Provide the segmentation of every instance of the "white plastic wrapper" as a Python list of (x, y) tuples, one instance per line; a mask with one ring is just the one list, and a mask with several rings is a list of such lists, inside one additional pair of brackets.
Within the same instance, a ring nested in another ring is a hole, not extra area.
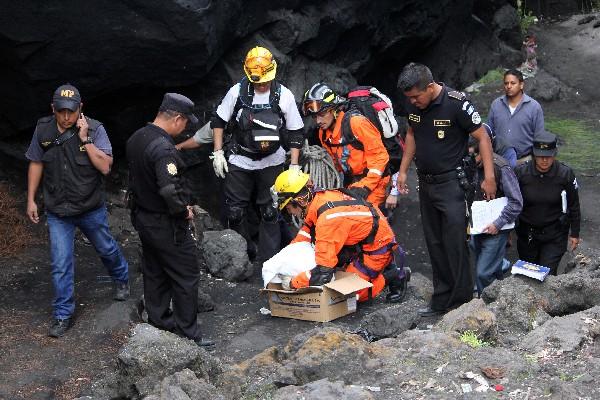
[(269, 283), (282, 283), (282, 277), (293, 277), (302, 272), (313, 269), (316, 265), (314, 248), (312, 244), (308, 242), (298, 242), (289, 245), (284, 248), (278, 253), (268, 260), (263, 263), (262, 273), (264, 288)]

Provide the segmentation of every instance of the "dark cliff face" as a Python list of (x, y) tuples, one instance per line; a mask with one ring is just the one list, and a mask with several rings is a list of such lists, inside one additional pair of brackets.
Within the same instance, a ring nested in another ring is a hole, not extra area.
[(227, 89), (242, 77), (242, 60), (247, 50), (258, 43), (272, 50), (278, 62), (278, 76), (298, 97), (314, 82), (323, 79), (339, 90), (345, 90), (356, 83), (375, 84), (393, 97), (397, 95), (395, 87), (398, 74), (406, 62), (419, 61), (430, 65), (437, 79), (458, 87), (468, 84), (489, 69), (499, 65), (515, 53), (499, 42), (491, 20), (496, 10), (510, 2), (494, 0), (442, 0), (427, 2), (417, 0), (343, 1), (292, 1), (175, 0), (69, 1), (57, 3), (27, 0), (4, 5), (0, 18), (0, 83), (4, 93), (0, 98), (0, 136), (5, 141), (29, 139), (37, 118), (48, 114), (52, 91), (61, 83), (70, 82), (80, 88), (88, 114), (105, 122), (118, 155), (128, 136), (145, 122), (152, 119), (164, 91), (178, 91), (187, 95), (196, 102), (200, 116), (208, 113), (216, 106)]

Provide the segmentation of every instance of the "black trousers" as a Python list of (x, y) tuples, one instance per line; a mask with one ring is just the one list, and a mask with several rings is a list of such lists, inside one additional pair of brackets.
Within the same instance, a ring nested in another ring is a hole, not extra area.
[[(191, 234), (188, 221), (184, 220), (175, 220), (164, 214), (148, 213), (138, 209), (132, 219), (137, 230), (142, 243), (144, 268), (143, 273), (145, 305), (150, 323), (162, 329), (173, 332), (193, 340), (201, 339), (200, 328), (197, 323), (198, 300), (199, 268), (196, 255), (196, 246)], [(169, 310), (171, 301), (173, 302), (173, 311)]]
[(443, 310), (458, 306), (471, 300), (473, 296), (473, 277), (468, 250), (466, 231), (467, 227), (466, 208), (464, 192), (455, 178), (441, 183), (429, 183), (419, 180), (419, 196), (423, 230), (432, 266), (433, 282), (434, 291), (430, 305), (432, 309)]
[[(224, 191), (229, 222), (238, 219), (238, 222), (228, 225), (247, 240), (250, 245), (252, 239), (248, 231), (247, 220), (248, 211), (254, 197), (260, 220), (259, 226), (258, 255), (258, 260), (262, 262), (269, 259), (280, 250), (281, 236), (280, 226), (278, 220), (279, 213), (277, 208), (273, 206), (273, 201), (270, 191), (277, 177), (283, 170), (283, 165), (269, 167), (259, 170), (248, 170), (228, 163), (229, 171), (226, 175)], [(241, 222), (238, 218), (242, 215)]]
[(519, 259), (550, 268), (550, 274), (557, 275), (558, 267), (563, 256), (567, 249), (568, 239), (568, 230), (563, 229), (558, 222), (542, 230), (530, 231), (530, 227), (520, 221), (515, 230), (517, 234), (517, 248)]

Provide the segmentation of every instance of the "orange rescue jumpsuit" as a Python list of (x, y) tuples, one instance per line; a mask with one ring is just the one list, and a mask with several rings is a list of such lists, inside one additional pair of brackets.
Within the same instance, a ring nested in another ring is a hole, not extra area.
[[(317, 213), (320, 207), (329, 202), (344, 200), (352, 200), (352, 198), (337, 190), (316, 191), (314, 199), (307, 208), (304, 224), (292, 242), (311, 241), (311, 229), (314, 233), (315, 254), (316, 264), (324, 267), (335, 268), (338, 263), (338, 255), (344, 246), (356, 245), (363, 240), (370, 234), (373, 224), (373, 218), (369, 207), (362, 205), (356, 205), (336, 206), (325, 210), (317, 218)], [(371, 254), (363, 253), (363, 265), (368, 269), (378, 274), (374, 277), (367, 276), (356, 264), (361, 261), (356, 260), (346, 267), (346, 271), (355, 273), (374, 285), (371, 289), (373, 297), (377, 296), (385, 286), (385, 279), (382, 273), (386, 266), (392, 262), (392, 250), (396, 247), (394, 233), (378, 207), (373, 207), (379, 216), (379, 225), (372, 243), (363, 245), (363, 251), (368, 252), (375, 252), (379, 254)], [(291, 281), (293, 288), (309, 287), (310, 271), (299, 273)], [(369, 289), (365, 289), (358, 292), (360, 301), (368, 300), (369, 294)]]
[(350, 127), (355, 137), (362, 143), (364, 150), (357, 149), (350, 144), (342, 143), (342, 123), (345, 113), (340, 110), (333, 125), (333, 129), (319, 130), (319, 139), (322, 145), (333, 159), (337, 170), (350, 177), (353, 183), (347, 187), (366, 187), (370, 192), (367, 200), (376, 206), (383, 204), (386, 198), (386, 190), (391, 176), (383, 176), (390, 157), (382, 142), (380, 133), (370, 120), (361, 115), (350, 115)]

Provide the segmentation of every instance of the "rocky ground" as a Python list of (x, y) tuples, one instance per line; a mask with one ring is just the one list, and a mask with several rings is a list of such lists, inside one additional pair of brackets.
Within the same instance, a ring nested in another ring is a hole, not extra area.
[[(15, 258), (2, 261), (0, 285), (0, 399), (70, 399), (86, 395), (96, 399), (143, 396), (152, 399), (389, 399), (506, 398), (523, 399), (546, 398), (600, 398), (600, 389), (595, 378), (600, 371), (600, 289), (600, 211), (595, 207), (600, 190), (597, 171), (588, 171), (580, 179), (583, 216), (581, 255), (566, 254), (563, 265), (572, 260), (573, 272), (548, 279), (543, 284), (524, 278), (509, 277), (492, 285), (483, 296), (441, 318), (419, 319), (415, 310), (425, 304), (431, 292), (430, 267), (422, 235), (414, 179), (410, 196), (403, 198), (391, 221), (400, 241), (407, 250), (414, 275), (406, 302), (390, 306), (379, 299), (361, 306), (355, 314), (324, 324), (277, 318), (260, 313), (268, 301), (258, 292), (262, 282), (257, 271), (246, 282), (230, 282), (203, 272), (200, 289), (212, 298), (215, 310), (199, 314), (206, 336), (215, 339), (218, 347), (209, 354), (189, 343), (140, 323), (137, 300), (142, 293), (137, 239), (128, 226), (127, 213), (116, 195), (111, 200), (111, 225), (131, 264), (132, 299), (125, 303), (112, 302), (111, 287), (92, 248), (79, 238), (77, 242), (76, 325), (59, 341), (46, 336), (51, 314), (52, 293), (44, 225), (33, 229), (40, 242)], [(540, 65), (548, 75), (557, 79), (561, 95), (543, 103), (544, 109), (597, 121), (598, 97), (584, 82), (593, 82), (599, 65), (597, 55), (586, 62), (577, 61), (596, 44), (600, 33), (593, 23), (578, 25), (577, 17), (538, 29)], [(488, 104), (500, 88), (488, 87), (477, 98), (478, 104)], [(472, 347), (458, 338), (466, 329), (478, 333)], [(514, 249), (509, 249), (509, 257), (516, 259)], [(16, 193), (23, 193), (23, 187), (15, 186)]]

